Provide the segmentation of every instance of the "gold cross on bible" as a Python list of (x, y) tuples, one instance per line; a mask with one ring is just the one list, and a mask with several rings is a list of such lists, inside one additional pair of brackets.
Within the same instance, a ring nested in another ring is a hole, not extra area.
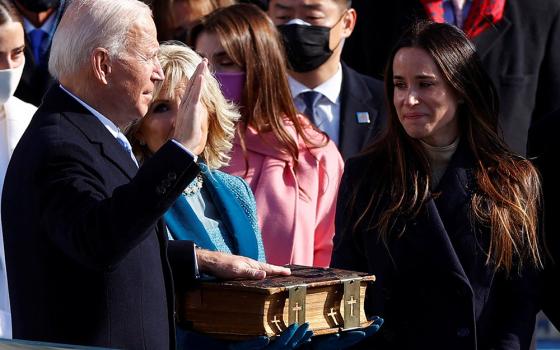
[(332, 318), (335, 325), (337, 326), (339, 325), (337, 320), (336, 317), (337, 313), (338, 312), (334, 311), (334, 308), (330, 308), (330, 313), (327, 314), (328, 316)]
[(280, 326), (281, 320), (277, 318), (277, 316), (276, 314), (271, 322), (275, 324), (279, 331), (281, 332), (282, 330)]
[(347, 301), (347, 304), (350, 305), (351, 309), (350, 310), (350, 314), (353, 318), (354, 316), (354, 304), (358, 303), (357, 302), (356, 298), (355, 300), (354, 297), (355, 296), (351, 296), (350, 300)]
[(300, 304), (296, 302), (294, 308), (293, 306), (292, 311), (295, 311), (295, 323), (299, 324), (299, 311), (303, 310), (302, 309), (302, 307), (298, 305)]

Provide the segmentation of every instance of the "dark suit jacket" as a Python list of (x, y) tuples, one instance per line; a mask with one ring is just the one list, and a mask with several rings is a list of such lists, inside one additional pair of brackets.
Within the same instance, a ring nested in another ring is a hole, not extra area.
[[(55, 82), (54, 80), (48, 71), (48, 58), (50, 54), (50, 44), (45, 55), (47, 61), (40, 65), (37, 63), (33, 55), (28, 34), (26, 33), (25, 38), (26, 42), (25, 55), (26, 60), (21, 79), (14, 95), (24, 101), (32, 104), (36, 106), (39, 106), (45, 93)], [(61, 0), (59, 5), (62, 9), (59, 14), (58, 12), (53, 13), (53, 16), (56, 16), (54, 27), (56, 28), (67, 5), (67, 0)]]
[(102, 124), (75, 100), (55, 85), (49, 91), (15, 150), (5, 180), (2, 201), (2, 216), (12, 313), (14, 338), (132, 349), (174, 349), (174, 298), (171, 272), (168, 259), (179, 264), (183, 279), (190, 276), (184, 272), (193, 267), (191, 242), (172, 242), (176, 245), (168, 248), (163, 223), (160, 218), (199, 171), (192, 158), (172, 142), (166, 143), (139, 171), (128, 154)]
[[(480, 56), (500, 95), (502, 112), (501, 125), (506, 142), (515, 151), (525, 155), (529, 127), (532, 121), (560, 107), (560, 100), (556, 95), (560, 88), (560, 8), (560, 2), (547, 0), (507, 0), (503, 20), (480, 35), (473, 40)], [(363, 73), (377, 77), (382, 74), (391, 50), (403, 30), (411, 24), (414, 18), (426, 18), (422, 5), (416, 0), (372, 1), (368, 0), (354, 0), (353, 5), (358, 13), (358, 21), (354, 33), (344, 44), (343, 59), (352, 67)]]
[(558, 169), (558, 157), (560, 150), (560, 140), (558, 136), (558, 128), (560, 128), (560, 109), (546, 116), (532, 127), (530, 131), (528, 152), (541, 173), (544, 202), (544, 238), (548, 249), (547, 264), (543, 274), (543, 283), (542, 308), (546, 315), (556, 328), (560, 330), (560, 290), (558, 280), (560, 273), (560, 242), (558, 214), (560, 210), (560, 173)]
[[(383, 160), (367, 155), (348, 160), (339, 195), (336, 220), (336, 232), (331, 266), (373, 273), (378, 279), (368, 291), (365, 308), (368, 315), (379, 315), (386, 321), (379, 332), (359, 348), (378, 349), (529, 349), (538, 306), (535, 274), (527, 272), (521, 277), (515, 274), (509, 279), (485, 264), (489, 233), (487, 229), (472, 223), (470, 209), (471, 197), (476, 189), (470, 153), (460, 145), (437, 189), (440, 194), (436, 199), (430, 199), (416, 218), (398, 222), (397, 227), (406, 227), (402, 237), (390, 237), (387, 250), (374, 226), (378, 219), (374, 216), (368, 224), (360, 225), (354, 233), (352, 228), (370, 200), (371, 184), (357, 189), (356, 184), (364, 177), (371, 177), (365, 169), (375, 169), (383, 166)], [(359, 194), (355, 203), (350, 203), (351, 193), (356, 190)]]
[[(340, 95), (341, 109), (339, 148), (344, 160), (350, 157), (357, 154), (373, 141), (386, 124), (387, 115), (384, 100), (384, 89), (382, 81), (377, 80), (359, 73), (342, 63), (342, 69), (343, 77)], [(369, 115), (370, 123), (366, 123), (362, 124), (358, 123), (356, 113), (366, 111)]]

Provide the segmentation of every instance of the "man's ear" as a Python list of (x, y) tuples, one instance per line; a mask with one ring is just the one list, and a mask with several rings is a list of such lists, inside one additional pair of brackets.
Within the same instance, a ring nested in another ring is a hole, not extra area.
[(343, 36), (346, 38), (350, 37), (353, 31), (356, 24), (357, 17), (357, 13), (355, 9), (351, 8), (350, 8), (348, 9), (347, 9), (342, 20), (343, 24)]
[(108, 50), (104, 48), (96, 48), (92, 51), (90, 62), (92, 66), (94, 76), (97, 80), (103, 84), (108, 85), (108, 78), (111, 73), (112, 69), (111, 62)]

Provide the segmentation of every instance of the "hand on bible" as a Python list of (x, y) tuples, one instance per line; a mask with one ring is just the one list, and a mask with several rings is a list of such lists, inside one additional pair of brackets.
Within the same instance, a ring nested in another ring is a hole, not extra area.
[(310, 348), (314, 350), (342, 350), (347, 349), (363, 340), (364, 339), (376, 333), (382, 325), (384, 320), (380, 317), (374, 316), (371, 320), (375, 321), (371, 325), (363, 329), (346, 331), (339, 333), (320, 336), (315, 336), (310, 344)]
[(204, 59), (197, 67), (191, 78), (188, 82), (183, 96), (180, 103), (178, 117), (175, 119), (171, 137), (193, 152), (200, 144), (203, 137), (202, 127), (204, 118), (208, 118), (203, 105), (201, 97), (202, 91), (205, 85), (205, 75), (208, 74), (208, 61)]
[(248, 340), (235, 342), (217, 339), (204, 334), (192, 331), (187, 331), (178, 326), (177, 332), (177, 349), (202, 350), (220, 350), (224, 349), (231, 350), (293, 350), (298, 349), (301, 345), (309, 343), (310, 339), (313, 334), (309, 329), (309, 324), (305, 323), (299, 326), (292, 324), (273, 340), (265, 336), (256, 337)]
[(272, 265), (261, 262), (245, 257), (220, 252), (197, 249), (196, 252), (200, 272), (223, 279), (262, 279), (269, 275), (290, 275), (290, 269), (284, 267)]
[(292, 350), (297, 349), (302, 345), (308, 343), (313, 335), (312, 331), (308, 330), (309, 326), (308, 322), (301, 325), (292, 324), (273, 340), (269, 340), (266, 336), (259, 337), (245, 341), (230, 344), (228, 348), (230, 350)]

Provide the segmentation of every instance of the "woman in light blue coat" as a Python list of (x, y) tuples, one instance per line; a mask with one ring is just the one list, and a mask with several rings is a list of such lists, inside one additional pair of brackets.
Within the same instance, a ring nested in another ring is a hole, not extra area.
[[(260, 232), (257, 222), (255, 199), (247, 183), (242, 179), (216, 170), (228, 162), (236, 122), (239, 117), (236, 107), (225, 100), (215, 79), (209, 74), (204, 77), (202, 100), (208, 116), (202, 126), (203, 141), (195, 149), (187, 150), (198, 157), (197, 161), (202, 171), (185, 189), (182, 195), (164, 215), (170, 239), (192, 241), (203, 249), (226, 252), (247, 257), (264, 262), (265, 256)], [(158, 150), (168, 139), (174, 126), (174, 121), (180, 110), (181, 97), (185, 94), (185, 87), (188, 80), (201, 60), (200, 56), (186, 46), (178, 45), (162, 45), (159, 55), (166, 81), (153, 92), (154, 97), (147, 114), (141, 121), (131, 127), (127, 133), (136, 156), (140, 164)], [(199, 349), (294, 349), (307, 342), (313, 333), (308, 330), (308, 324), (299, 326), (295, 325), (287, 328), (279, 338), (270, 344), (268, 337), (260, 337), (244, 342), (227, 343), (199, 334), (178, 328), (177, 337), (178, 348)]]

